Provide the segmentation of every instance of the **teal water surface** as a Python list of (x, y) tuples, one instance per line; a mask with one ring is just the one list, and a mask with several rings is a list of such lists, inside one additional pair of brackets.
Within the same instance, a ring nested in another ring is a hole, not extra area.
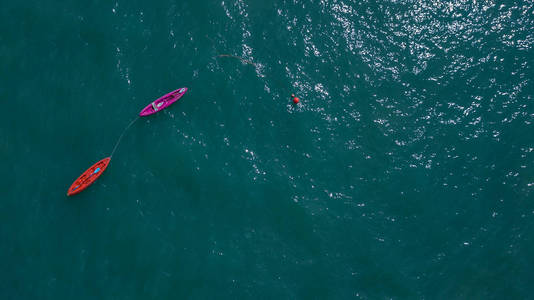
[[(4, 113), (0, 121), (0, 156), (4, 164), (0, 173), (0, 299), (533, 299), (534, 227), (534, 102), (534, 5), (532, 1), (349, 1), (345, 0), (281, 1), (9, 1), (4, 1), (0, 10), (0, 97)], [(68, 186), (89, 166), (110, 154), (119, 136), (144, 106), (165, 93), (184, 86), (190, 89), (183, 98), (162, 112), (136, 121), (126, 132), (105, 173), (92, 186), (75, 197), (66, 197)], [(302, 100), (298, 106), (290, 102), (292, 92)]]

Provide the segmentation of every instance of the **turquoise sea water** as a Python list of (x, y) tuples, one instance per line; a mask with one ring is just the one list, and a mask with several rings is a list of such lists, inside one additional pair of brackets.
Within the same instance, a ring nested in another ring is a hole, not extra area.
[[(534, 5), (532, 1), (298, 1), (25, 1), (5, 1), (0, 9), (0, 98), (4, 112), (0, 120), (0, 283), (0, 299), (533, 299), (534, 227), (534, 96)], [(161, 113), (137, 120), (125, 134), (107, 170), (90, 188), (73, 197), (66, 197), (67, 188), (85, 169), (109, 154), (126, 125), (152, 100), (184, 85), (190, 89), (183, 98)], [(291, 92), (300, 97), (300, 105), (291, 104)]]

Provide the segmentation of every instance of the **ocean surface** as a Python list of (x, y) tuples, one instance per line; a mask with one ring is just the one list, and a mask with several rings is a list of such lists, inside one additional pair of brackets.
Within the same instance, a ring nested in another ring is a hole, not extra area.
[[(251, 1), (6, 1), (0, 7), (0, 100), (4, 111), (0, 120), (0, 299), (534, 299), (534, 257), (534, 1), (313, 0)], [(136, 120), (124, 135), (105, 173), (88, 189), (73, 197), (66, 197), (68, 187), (89, 166), (110, 154), (123, 130), (147, 104), (166, 93), (185, 86), (190, 89), (181, 100), (158, 114)], [(290, 101), (292, 92), (301, 99), (297, 106)]]

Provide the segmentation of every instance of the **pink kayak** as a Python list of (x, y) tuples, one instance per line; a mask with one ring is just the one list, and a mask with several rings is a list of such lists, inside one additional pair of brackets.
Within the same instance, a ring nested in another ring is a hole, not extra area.
[(179, 89), (169, 93), (159, 98), (148, 105), (140, 112), (139, 116), (147, 116), (155, 113), (159, 111), (164, 109), (181, 98), (187, 90), (186, 86), (183, 88)]

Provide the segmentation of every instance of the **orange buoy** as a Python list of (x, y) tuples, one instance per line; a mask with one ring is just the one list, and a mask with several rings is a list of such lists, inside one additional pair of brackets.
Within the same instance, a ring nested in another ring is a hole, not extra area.
[(291, 96), (293, 99), (293, 103), (297, 104), (298, 102), (299, 104), (299, 98), (297, 97), (293, 94), (291, 94)]

